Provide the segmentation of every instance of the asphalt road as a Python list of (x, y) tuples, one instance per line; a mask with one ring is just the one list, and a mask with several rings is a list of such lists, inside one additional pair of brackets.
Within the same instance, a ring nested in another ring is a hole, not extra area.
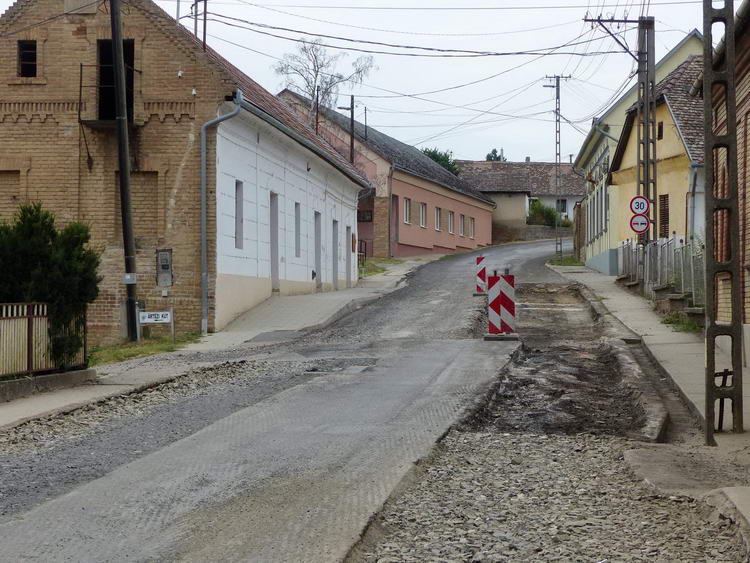
[[(3, 475), (0, 486), (3, 515), (0, 520), (0, 561), (121, 561), (125, 560), (328, 561), (341, 559), (367, 523), (416, 460), (423, 457), (505, 363), (515, 344), (481, 341), (481, 299), (472, 297), (474, 255), (460, 255), (427, 264), (412, 276), (408, 285), (329, 327), (293, 342), (247, 351), (280, 370), (240, 387), (223, 387), (194, 397), (100, 424), (92, 431), (29, 455), (0, 453)], [(544, 261), (554, 252), (554, 242), (516, 244), (485, 250), (491, 269), (509, 266), (522, 282), (564, 281), (544, 267)], [(280, 366), (321, 360), (328, 371), (291, 374)], [(217, 362), (238, 358), (235, 353), (210, 357)]]

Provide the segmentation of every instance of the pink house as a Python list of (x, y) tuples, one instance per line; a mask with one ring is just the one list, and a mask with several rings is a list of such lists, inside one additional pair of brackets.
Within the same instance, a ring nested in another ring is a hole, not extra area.
[[(471, 250), (491, 244), (492, 217), (495, 205), (491, 198), (475, 190), (465, 182), (436, 163), (416, 148), (355, 121), (354, 165), (369, 181), (373, 187), (367, 192), (361, 193), (358, 209), (358, 233), (361, 249), (369, 256), (405, 257), (434, 253), (445, 254)], [(335, 111), (321, 107), (318, 116), (318, 132), (345, 157), (350, 156), (350, 119)], [(305, 118), (310, 119), (311, 101), (287, 89), (278, 95)]]

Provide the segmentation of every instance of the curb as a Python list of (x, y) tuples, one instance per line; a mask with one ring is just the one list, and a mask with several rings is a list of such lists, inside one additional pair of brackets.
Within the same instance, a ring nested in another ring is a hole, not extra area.
[(24, 376), (14, 380), (0, 381), (0, 404), (40, 393), (62, 389), (66, 389), (97, 381), (96, 369), (81, 369), (72, 371), (33, 376)]

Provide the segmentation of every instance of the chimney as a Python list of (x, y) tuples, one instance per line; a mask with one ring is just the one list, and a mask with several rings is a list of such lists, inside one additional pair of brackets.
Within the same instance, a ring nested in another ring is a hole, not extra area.
[(530, 156), (526, 156), (525, 158), (525, 162), (528, 163), (532, 162), (531, 161)]

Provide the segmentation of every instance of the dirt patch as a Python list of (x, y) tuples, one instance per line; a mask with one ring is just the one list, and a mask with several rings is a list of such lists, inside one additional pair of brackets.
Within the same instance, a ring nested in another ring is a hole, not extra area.
[(628, 436), (643, 424), (644, 412), (633, 396), (633, 390), (622, 382), (611, 346), (597, 337), (599, 329), (575, 290), (567, 286), (535, 286), (523, 286), (518, 293), (519, 323), (524, 346), (503, 371), (487, 404), (467, 419), (460, 429), (468, 431), (524, 431), (571, 434), (584, 432)]

